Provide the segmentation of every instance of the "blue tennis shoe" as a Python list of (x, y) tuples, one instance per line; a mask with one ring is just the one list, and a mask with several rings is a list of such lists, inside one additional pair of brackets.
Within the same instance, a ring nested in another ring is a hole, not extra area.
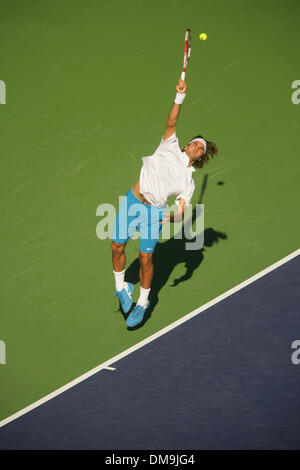
[(128, 282), (125, 282), (125, 287), (120, 291), (116, 291), (114, 294), (118, 296), (120, 303), (121, 307), (124, 313), (128, 313), (131, 308), (132, 304), (132, 296), (134, 287), (132, 283)]
[(126, 321), (127, 326), (132, 328), (133, 327), (134, 327), (141, 323), (144, 317), (145, 312), (148, 307), (149, 307), (150, 302), (148, 299), (147, 305), (146, 307), (140, 306), (142, 305), (137, 304), (129, 315)]

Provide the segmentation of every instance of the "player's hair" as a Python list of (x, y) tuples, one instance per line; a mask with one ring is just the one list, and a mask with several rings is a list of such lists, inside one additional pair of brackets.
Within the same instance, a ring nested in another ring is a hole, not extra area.
[[(208, 163), (210, 155), (213, 159), (214, 156), (218, 154), (218, 149), (215, 143), (208, 140), (201, 135), (197, 135), (190, 140), (192, 140), (196, 138), (201, 138), (205, 139), (207, 145), (207, 149), (205, 154), (202, 155), (201, 160), (197, 161), (193, 164), (193, 167), (201, 168), (205, 165), (204, 164)], [(184, 150), (185, 149), (181, 150), (184, 151)]]

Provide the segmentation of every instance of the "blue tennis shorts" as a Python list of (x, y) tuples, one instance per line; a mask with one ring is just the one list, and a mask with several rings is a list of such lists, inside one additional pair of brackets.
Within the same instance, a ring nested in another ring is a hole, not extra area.
[(163, 218), (166, 207), (160, 208), (142, 203), (133, 193), (131, 188), (126, 194), (122, 201), (114, 224), (112, 240), (120, 244), (125, 244), (132, 237), (137, 229), (140, 233), (140, 251), (146, 253), (153, 253), (162, 229), (162, 224), (159, 223)]

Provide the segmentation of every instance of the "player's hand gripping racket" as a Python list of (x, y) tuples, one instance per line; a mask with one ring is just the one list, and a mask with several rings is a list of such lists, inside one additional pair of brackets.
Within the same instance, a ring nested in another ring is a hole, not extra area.
[[(191, 30), (189, 29), (187, 29), (185, 34), (184, 49), (184, 54), (183, 67), (181, 75), (181, 79), (184, 80), (185, 80), (185, 74), (189, 58), (190, 58), (191, 50)], [(180, 89), (183, 89), (181, 86)]]

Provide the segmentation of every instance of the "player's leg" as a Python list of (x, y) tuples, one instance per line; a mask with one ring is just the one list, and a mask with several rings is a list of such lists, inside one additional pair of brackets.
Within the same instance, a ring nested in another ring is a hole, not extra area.
[(126, 259), (125, 250), (126, 243), (121, 244), (117, 242), (113, 241), (112, 242), (111, 246), (112, 252), (112, 259), (113, 269), (116, 271), (122, 271), (124, 268), (126, 263)]
[(111, 247), (112, 251), (112, 258), (113, 270), (118, 273), (124, 271), (126, 262), (125, 249), (127, 243), (132, 236), (135, 231), (135, 225), (138, 224), (138, 221), (135, 222), (136, 217), (135, 213), (131, 214), (132, 210), (131, 209), (135, 202), (135, 197), (134, 199), (131, 189), (126, 194), (121, 203), (114, 223), (112, 241)]
[(148, 208), (148, 216), (147, 220), (143, 220), (140, 225), (140, 231), (141, 235), (140, 240), (140, 251), (139, 255), (140, 261), (140, 296), (138, 302), (142, 306), (146, 307), (154, 273), (153, 258), (153, 254), (157, 243), (159, 239), (162, 228), (161, 220), (162, 220), (165, 209), (159, 209), (153, 205)]
[(151, 208), (149, 207), (147, 220), (142, 220), (140, 224), (140, 295), (137, 304), (128, 317), (126, 322), (129, 327), (134, 327), (141, 323), (144, 317), (144, 315), (150, 303), (148, 298), (150, 293), (154, 271), (153, 262), (153, 253), (161, 232), (162, 227), (160, 223), (163, 217), (164, 210), (159, 210), (151, 205)]
[[(126, 321), (127, 326), (131, 327), (135, 327), (142, 322), (145, 313), (150, 304), (148, 297), (149, 297), (153, 275), (154, 270), (153, 265), (153, 253), (151, 253), (140, 251), (139, 255), (140, 259), (140, 293), (139, 298), (134, 308), (128, 317)], [(153, 244), (148, 244), (148, 247), (154, 250)], [(142, 250), (145, 243), (142, 243)]]
[(128, 193), (127, 193), (121, 203), (114, 223), (113, 232), (112, 242), (111, 246), (112, 252), (112, 259), (114, 278), (115, 276), (116, 291), (119, 292), (124, 288), (125, 268), (126, 260), (125, 251), (125, 247), (129, 239), (128, 230)]
[(145, 289), (150, 289), (153, 276), (154, 269), (153, 264), (153, 253), (149, 253), (139, 252), (140, 266), (139, 276), (140, 280), (140, 285)]
[(121, 244), (117, 242), (113, 241), (111, 247), (112, 251), (113, 275), (114, 273), (116, 291), (115, 292), (119, 299), (123, 312), (126, 313), (131, 309), (132, 304), (133, 284), (125, 281), (125, 266), (126, 262), (125, 249), (126, 243)]
[(113, 270), (115, 278), (116, 287), (116, 291), (120, 291), (124, 288), (125, 268), (126, 260), (125, 249), (126, 243), (121, 244), (117, 242), (113, 241), (112, 242), (111, 246), (112, 252), (112, 258)]
[(116, 292), (115, 292), (119, 299), (123, 312), (126, 313), (130, 310), (132, 303), (133, 284), (125, 281), (125, 267), (126, 261), (125, 248), (128, 241), (132, 235), (129, 229), (129, 225), (132, 218), (129, 217), (128, 210), (131, 204), (129, 191), (122, 201), (114, 224), (112, 242), (111, 246), (112, 252), (112, 256), (113, 272), (115, 280)]
[(140, 295), (137, 303), (145, 308), (147, 305), (149, 296), (154, 272), (153, 259), (153, 253), (149, 253), (139, 252), (140, 266), (139, 276), (140, 280)]

